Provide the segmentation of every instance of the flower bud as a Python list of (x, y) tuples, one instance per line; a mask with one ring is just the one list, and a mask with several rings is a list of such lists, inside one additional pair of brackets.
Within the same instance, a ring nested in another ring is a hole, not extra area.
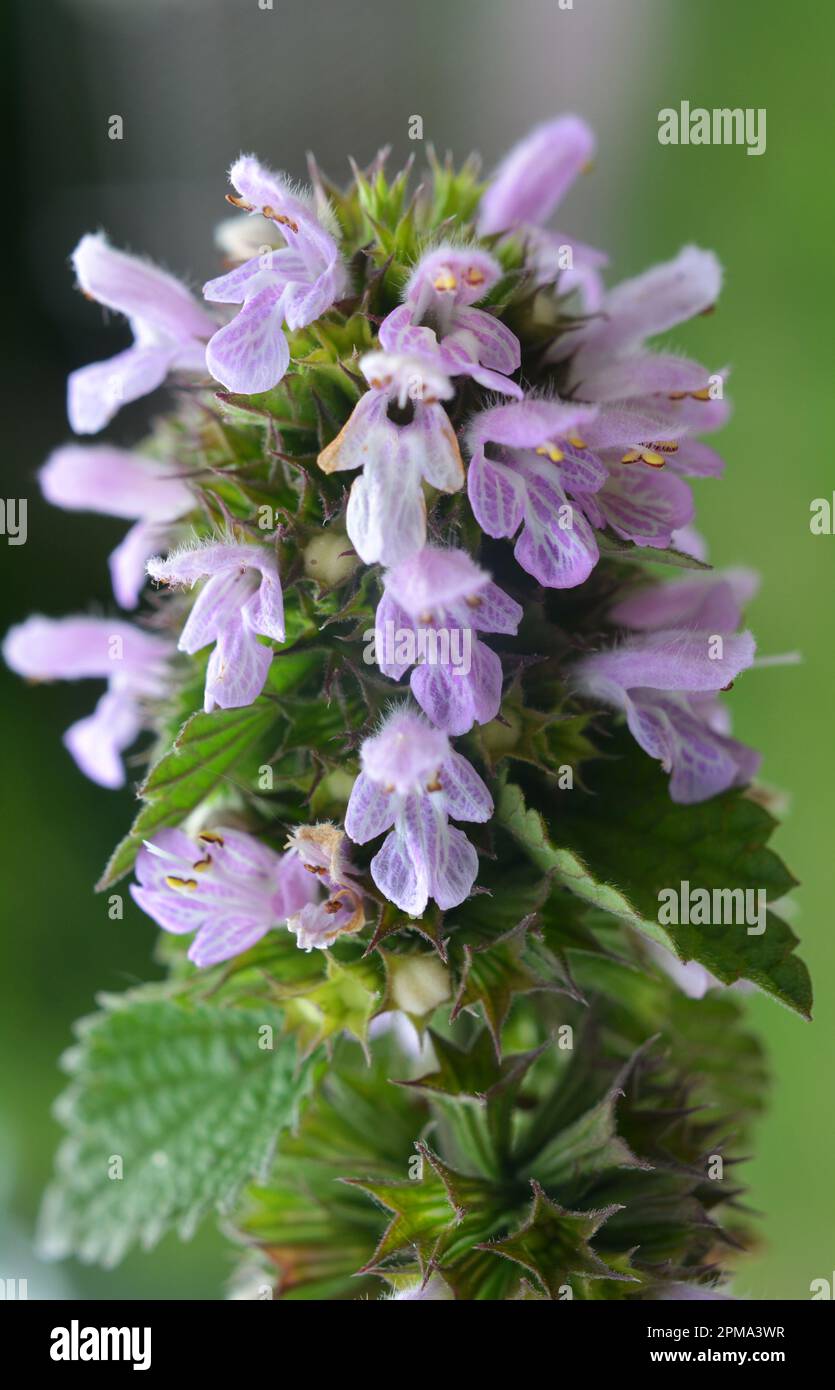
[(352, 550), (350, 542), (344, 533), (327, 531), (310, 540), (305, 548), (303, 557), (305, 573), (330, 589), (344, 582), (354, 570), (358, 562), (358, 558)]
[(407, 1014), (422, 1017), (432, 1012), (441, 1003), (450, 997), (451, 990), (448, 970), (434, 954), (394, 958), (389, 962), (392, 974), (391, 989), (391, 998), (394, 1006)]

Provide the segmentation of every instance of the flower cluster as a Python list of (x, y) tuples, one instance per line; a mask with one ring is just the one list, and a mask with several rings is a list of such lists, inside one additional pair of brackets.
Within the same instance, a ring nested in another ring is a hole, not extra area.
[[(280, 430), (310, 428), (276, 405), (286, 382), (322, 371), (323, 387), (352, 394), (349, 413), (311, 391), (324, 436), (305, 470), (305, 490), (323, 488), (325, 520), (339, 532), (341, 473), (351, 473), (341, 545), (376, 570), (375, 657), (383, 678), (408, 683), (415, 703), (391, 706), (359, 746), (359, 770), (344, 813), (345, 834), (359, 846), (386, 835), (368, 867), (377, 890), (403, 913), (420, 918), (430, 899), (447, 911), (466, 900), (478, 876), (478, 850), (454, 822), (487, 823), (494, 810), (489, 788), (451, 740), (502, 718), (511, 638), (513, 683), (525, 662), (547, 658), (525, 631), (526, 602), (588, 583), (607, 548), (671, 549), (694, 518), (688, 476), (720, 476), (723, 460), (695, 436), (718, 428), (726, 417), (725, 374), (648, 345), (654, 337), (713, 307), (722, 285), (717, 258), (690, 245), (669, 262), (606, 292), (601, 277), (605, 256), (546, 225), (595, 149), (586, 123), (569, 115), (543, 125), (511, 152), (481, 192), (471, 217), (416, 241), (399, 273), (348, 232), (322, 186), (300, 191), (247, 155), (231, 166), (229, 201), (250, 226), (222, 231), (232, 267), (203, 286), (203, 301), (167, 272), (115, 249), (100, 235), (83, 236), (72, 258), (79, 287), (88, 298), (127, 317), (135, 343), (114, 358), (72, 372), (68, 416), (76, 434), (97, 434), (120, 409), (172, 377), (234, 412), (258, 411), (276, 426), (262, 443), (262, 458), (287, 459)], [(269, 694), (273, 662), (290, 648), (285, 602), (299, 620), (298, 557), (305, 535), (299, 518), (258, 528), (230, 483), (206, 493), (214, 464), (203, 441), (184, 456), (164, 433), (149, 452), (77, 442), (55, 450), (40, 475), (44, 495), (58, 507), (102, 512), (134, 523), (110, 560), (114, 595), (121, 608), (137, 608), (144, 579), (197, 595), (158, 605), (152, 627), (103, 618), (31, 619), (8, 634), (3, 652), (9, 665), (31, 679), (102, 677), (109, 683), (93, 717), (70, 728), (65, 740), (82, 769), (108, 787), (124, 781), (121, 757), (178, 680), (181, 658), (205, 652), (204, 710), (238, 710)], [(603, 637), (563, 669), (569, 695), (590, 712), (619, 712), (638, 744), (668, 772), (674, 801), (698, 802), (754, 776), (758, 757), (731, 737), (719, 695), (753, 662), (754, 639), (738, 629), (750, 577), (699, 575), (627, 595), (611, 607)], [(196, 933), (190, 956), (201, 967), (235, 955), (284, 922), (303, 948), (324, 947), (366, 923), (361, 869), (351, 867), (339, 827), (296, 825), (284, 855), (239, 829), (165, 830), (143, 845), (133, 897), (166, 931)], [(525, 310), (541, 296), (559, 307), (552, 336), (526, 355)], [(303, 617), (321, 632), (324, 627), (306, 599)]]

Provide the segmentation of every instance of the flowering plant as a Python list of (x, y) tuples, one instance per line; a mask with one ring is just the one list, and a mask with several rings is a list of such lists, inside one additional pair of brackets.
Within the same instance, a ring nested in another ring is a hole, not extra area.
[[(727, 418), (726, 376), (650, 341), (716, 304), (723, 278), (715, 256), (692, 246), (637, 278), (606, 290), (603, 255), (546, 224), (595, 149), (586, 123), (568, 115), (538, 128), (484, 181), (476, 164), (436, 160), (413, 190), (408, 169), (388, 178), (384, 153), (341, 190), (311, 164), (311, 187), (301, 191), (248, 155), (230, 169), (234, 218), (220, 229), (227, 266), (197, 294), (162, 270), (85, 235), (72, 258), (80, 289), (131, 321), (132, 347), (70, 376), (68, 413), (76, 434), (98, 434), (126, 403), (169, 381), (175, 403), (136, 450), (78, 441), (55, 451), (40, 475), (45, 496), (61, 508), (99, 510), (134, 522), (111, 561), (115, 601), (135, 618), (32, 616), (6, 636), (5, 661), (27, 678), (107, 680), (95, 713), (64, 736), (81, 771), (110, 788), (132, 775), (122, 758), (144, 731), (138, 814), (99, 883), (117, 917), (127, 875), (132, 899), (158, 927), (166, 980), (104, 998), (66, 1061), (73, 1081), (60, 1107), (67, 1133), (41, 1219), (43, 1250), (107, 1263), (217, 1209), (246, 1248), (239, 1286), (290, 1298), (517, 1299), (718, 1297), (747, 1234), (730, 1170), (762, 1101), (764, 1063), (739, 1001), (743, 981), (808, 1016), (811, 989), (791, 931), (773, 907), (794, 881), (767, 843), (775, 823), (754, 778), (760, 758), (730, 734), (726, 691), (757, 663), (742, 611), (756, 584), (749, 572), (713, 573), (693, 524), (690, 477), (720, 477), (724, 461), (703, 439)], [(719, 920), (669, 910), (679, 885), (721, 895)], [(767, 906), (754, 922), (734, 910), (756, 892)]]

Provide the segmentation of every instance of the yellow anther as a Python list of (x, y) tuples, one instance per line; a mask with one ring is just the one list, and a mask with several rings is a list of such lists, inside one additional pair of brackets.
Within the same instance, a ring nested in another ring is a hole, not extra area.
[(201, 873), (206, 872), (211, 865), (212, 861), (211, 856), (207, 855), (205, 857), (193, 863), (192, 867), (194, 871)]
[(575, 436), (569, 436), (568, 441), (574, 448), (582, 450), (588, 448), (584, 440), (578, 436), (574, 435)]
[(242, 198), (232, 194), (227, 193), (225, 196), (226, 201), (238, 209), (250, 212), (254, 210), (254, 206)]
[(433, 781), (426, 784), (426, 791), (429, 793), (434, 793), (441, 792), (443, 789), (439, 774), (438, 776), (437, 774)]
[(473, 595), (465, 596), (465, 604), (472, 609), (477, 609), (482, 605), (483, 599), (477, 594)]
[(172, 875), (168, 875), (165, 880), (166, 884), (171, 888), (178, 891), (193, 891), (197, 889), (198, 884), (196, 879), (185, 879)]
[(701, 389), (690, 393), (692, 399), (699, 401), (707, 402), (711, 399), (710, 388), (703, 388)]
[(483, 284), (485, 280), (485, 275), (477, 266), (469, 266), (465, 273), (464, 278), (467, 284), (471, 286), (477, 286)]
[(621, 457), (622, 464), (630, 464), (641, 461), (652, 467), (658, 468), (664, 466), (665, 462), (664, 455), (649, 448), (641, 447), (629, 451)]
[(453, 273), (448, 269), (441, 272), (436, 278), (433, 283), (435, 289), (439, 291), (454, 291), (457, 287), (457, 281)]
[(223, 847), (224, 841), (223, 836), (216, 831), (206, 831), (199, 832), (198, 839), (206, 843), (213, 843)]
[(547, 457), (553, 462), (558, 463), (564, 460), (564, 453), (553, 443), (538, 446), (535, 451), (538, 455)]

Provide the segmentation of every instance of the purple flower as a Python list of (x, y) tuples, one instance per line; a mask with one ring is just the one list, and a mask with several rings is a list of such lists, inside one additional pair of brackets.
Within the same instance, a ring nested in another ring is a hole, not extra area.
[(600, 409), (589, 405), (528, 397), (522, 402), (494, 407), (475, 416), (467, 433), (473, 456), (468, 475), (468, 492), (473, 511), (483, 530), (492, 537), (513, 536), (522, 527), (514, 552), (521, 566), (547, 587), (573, 587), (584, 581), (600, 558), (593, 528), (610, 527), (626, 539), (657, 547), (670, 546), (674, 530), (687, 524), (694, 513), (690, 489), (678, 478), (660, 470), (677, 441), (653, 442), (659, 422), (639, 409), (610, 406)]
[(653, 353), (645, 348), (646, 340), (714, 307), (723, 282), (721, 268), (714, 254), (688, 245), (676, 258), (618, 286), (603, 298), (602, 312), (561, 337), (551, 355), (555, 359), (571, 355), (568, 384), (573, 397), (595, 402), (635, 400), (655, 396), (681, 398), (707, 392), (710, 377), (706, 368), (686, 358), (666, 353)]
[(407, 284), (404, 304), (389, 314), (379, 328), (379, 341), (385, 352), (437, 358), (439, 367), (449, 376), (467, 375), (487, 389), (519, 398), (523, 395), (520, 386), (506, 379), (521, 366), (521, 351), (517, 337), (496, 316), (471, 306), (486, 295), (501, 277), (501, 268), (495, 258), (477, 248), (442, 245), (425, 254), (415, 268)]
[(296, 854), (279, 854), (247, 833), (224, 828), (203, 831), (193, 838), (180, 829), (164, 829), (143, 844), (137, 857), (135, 871), (140, 885), (131, 885), (130, 891), (137, 904), (165, 930), (177, 934), (197, 933), (188, 951), (188, 958), (201, 969), (231, 958), (250, 948), (272, 928), (284, 924), (319, 895), (318, 885)]
[(283, 329), (296, 330), (311, 323), (324, 314), (347, 289), (347, 276), (333, 236), (324, 228), (308, 202), (292, 192), (284, 177), (265, 168), (252, 156), (241, 156), (230, 169), (230, 180), (240, 196), (229, 200), (244, 211), (269, 219), (278, 229), (287, 245), (277, 250), (267, 248), (234, 270), (205, 284), (202, 292), (208, 301), (243, 305), (236, 317), (214, 334), (206, 351), (206, 364), (212, 375), (231, 391), (249, 394), (266, 391), (274, 387), (286, 372), (291, 355)]
[(259, 635), (282, 643), (285, 639), (283, 597), (275, 553), (262, 546), (216, 541), (181, 549), (170, 554), (167, 561), (158, 556), (148, 561), (148, 574), (158, 582), (189, 587), (204, 577), (208, 580), (195, 601), (177, 644), (179, 650), (192, 655), (211, 643), (215, 644), (206, 672), (204, 709), (248, 706), (262, 691), (273, 656), (272, 648), (259, 642)]
[(385, 674), (398, 681), (412, 664), (411, 693), (434, 725), (453, 735), (464, 734), (477, 722), (485, 725), (499, 713), (502, 689), (502, 666), (498, 655), (472, 635), (478, 631), (515, 635), (523, 614), (522, 607), (498, 588), (464, 551), (427, 547), (384, 575), (385, 593), (377, 608), (375, 623), (375, 646), (378, 665)]
[[(608, 261), (605, 255), (573, 239), (544, 227), (578, 175), (588, 167), (595, 154), (595, 138), (591, 129), (583, 120), (573, 115), (564, 115), (537, 127), (510, 151), (493, 175), (481, 202), (478, 225), (481, 236), (513, 231), (521, 233), (527, 243), (528, 259), (539, 283), (552, 283), (559, 279), (560, 293), (580, 292), (583, 308), (588, 313), (598, 308), (603, 295), (598, 271)], [(572, 250), (572, 266), (563, 268), (563, 258), (567, 246)]]
[(296, 855), (309, 873), (315, 875), (318, 882), (328, 893), (325, 899), (307, 901), (288, 918), (287, 927), (297, 936), (297, 945), (306, 951), (313, 949), (326, 949), (338, 936), (360, 930), (365, 922), (363, 895), (346, 851), (347, 842), (344, 833), (331, 823), (324, 822), (311, 826), (302, 826), (293, 831), (287, 842), (287, 849)]
[(670, 582), (654, 584), (641, 588), (616, 604), (609, 612), (611, 620), (622, 626), (640, 631), (654, 631), (674, 628), (695, 630), (710, 634), (732, 634), (740, 625), (743, 607), (756, 595), (760, 580), (754, 571), (739, 568), (717, 573), (700, 573)]
[(726, 715), (716, 696), (753, 663), (755, 644), (750, 632), (731, 635), (663, 629), (625, 640), (620, 646), (585, 657), (574, 668), (574, 683), (578, 693), (625, 712), (629, 730), (641, 747), (671, 774), (670, 795), (678, 803), (697, 803), (733, 786), (749, 782), (759, 766), (759, 755), (729, 737)]
[(40, 472), (39, 479), (44, 496), (53, 504), (68, 510), (86, 510), (137, 521), (110, 557), (110, 569), (115, 598), (123, 608), (135, 608), (145, 577), (145, 562), (165, 540), (170, 523), (192, 510), (194, 502), (191, 492), (172, 464), (106, 445), (71, 445), (55, 449)]
[(74, 371), (68, 379), (68, 412), (71, 426), (76, 433), (98, 433), (125, 403), (142, 397), (157, 388), (171, 371), (204, 372), (204, 343), (216, 326), (182, 283), (153, 264), (114, 249), (102, 234), (84, 236), (71, 256), (80, 289), (89, 298), (128, 317), (134, 338), (134, 345), (112, 358)]
[(403, 709), (391, 713), (379, 733), (362, 743), (360, 773), (355, 782), (347, 808), (345, 828), (350, 838), (361, 845), (391, 829), (384, 843), (371, 862), (371, 875), (381, 892), (401, 910), (416, 918), (424, 912), (430, 895), (444, 911), (458, 905), (468, 897), (478, 871), (478, 854), (462, 832), (449, 824), (449, 819), (484, 822), (492, 816), (493, 804), (486, 786), (467, 760), (451, 749), (447, 735), (428, 724), (422, 717)]
[(63, 740), (82, 772), (96, 783), (109, 788), (121, 787), (126, 779), (120, 754), (133, 743), (146, 722), (143, 712), (143, 700), (165, 694), (167, 660), (174, 650), (168, 641), (123, 621), (83, 616), (54, 619), (36, 615), (9, 630), (3, 644), (3, 656), (8, 666), (19, 674), (35, 682), (103, 678), (108, 682), (107, 691), (98, 702), (94, 714), (73, 724), (66, 732)]
[(468, 473), (468, 495), (476, 518), (483, 530), (492, 537), (512, 537), (522, 527), (513, 552), (521, 567), (548, 587), (570, 587), (584, 582), (597, 561), (599, 548), (582, 511), (569, 503), (569, 493), (589, 494), (603, 486), (608, 474), (577, 433), (595, 419), (594, 407), (529, 398), (522, 402), (494, 407), (475, 416), (467, 436), (473, 454)]
[(422, 481), (444, 492), (457, 492), (464, 484), (464, 469), (455, 432), (440, 401), (454, 394), (435, 347), (433, 355), (410, 355), (373, 352), (364, 356), (359, 364), (372, 389), (361, 397), (343, 430), (319, 455), (318, 464), (326, 472), (363, 468), (363, 473), (352, 485), (345, 524), (352, 543), (364, 563), (398, 564), (423, 546), (426, 536), (426, 510)]

